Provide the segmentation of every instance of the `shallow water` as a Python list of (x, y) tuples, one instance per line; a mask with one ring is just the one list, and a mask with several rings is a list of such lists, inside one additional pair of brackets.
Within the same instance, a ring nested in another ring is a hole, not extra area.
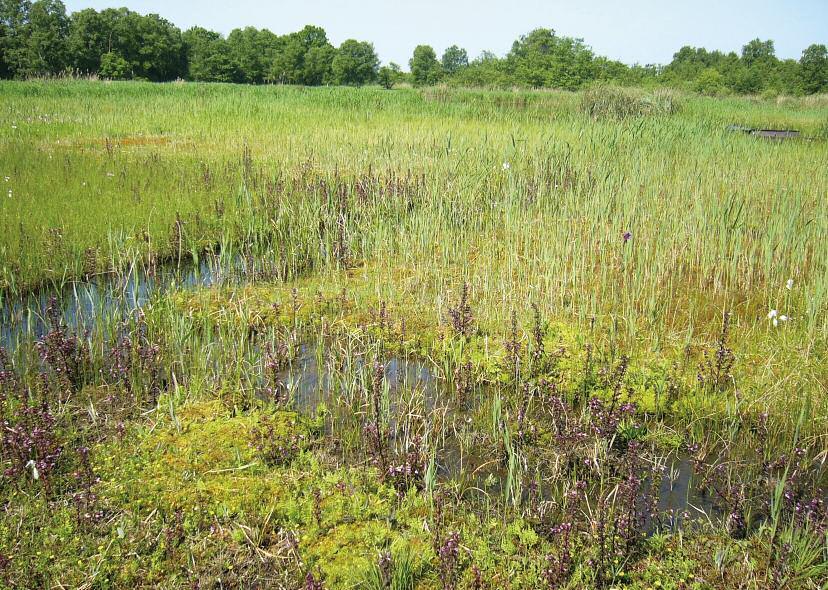
[[(320, 402), (327, 402), (333, 390), (333, 372), (331, 366), (323, 361), (320, 368), (316, 345), (302, 345), (296, 358), (290, 367), (279, 373), (278, 378), (283, 385), (296, 409), (306, 413), (312, 413)], [(384, 360), (384, 380), (389, 389), (393, 411), (401, 391), (419, 389), (423, 394), (427, 410), (432, 408), (438, 393), (438, 382), (429, 365), (412, 358), (392, 357)], [(355, 369), (360, 370), (367, 366), (365, 359), (357, 358)]]
[[(232, 278), (233, 282), (245, 282), (244, 273), (235, 268), (233, 274), (224, 271), (208, 257), (198, 264), (178, 268), (166, 267), (153, 272), (134, 270), (119, 278), (104, 277), (96, 280), (72, 282), (60, 291), (44, 289), (16, 301), (4, 300), (0, 306), (0, 345), (13, 352), (21, 341), (40, 338), (48, 331), (46, 311), (52, 297), (58, 302), (64, 321), (77, 333), (93, 328), (98, 321), (109, 316), (125, 317), (144, 306), (154, 297), (173, 289), (191, 289), (224, 283)], [(439, 481), (458, 483), (476, 494), (502, 497), (506, 489), (507, 470), (501, 461), (480, 452), (474, 444), (463, 444), (452, 433), (439, 446), (436, 458)], [(303, 413), (313, 414), (320, 403), (327, 403), (335, 392), (335, 372), (329, 361), (330, 350), (320, 350), (316, 344), (303, 344), (288, 368), (276, 376), (294, 406)], [(672, 460), (661, 481), (657, 501), (657, 521), (648, 522), (649, 530), (663, 525), (675, 529), (695, 519), (706, 520), (716, 513), (713, 502), (693, 487), (693, 466), (686, 457)], [(432, 366), (414, 358), (392, 356), (384, 360), (384, 382), (388, 390), (391, 415), (395, 415), (405, 396), (413, 392), (421, 396), (424, 412), (430, 412), (439, 403), (450, 399), (445, 383), (437, 378)], [(450, 403), (449, 418), (461, 423), (470, 420), (473, 404), (461, 409)], [(370, 361), (358, 355), (351, 370), (365, 370)], [(540, 500), (553, 497), (551, 487), (540, 485), (537, 493)], [(525, 501), (529, 497), (528, 487), (524, 484), (522, 492)], [(643, 493), (650, 493), (646, 483)]]
[[(667, 458), (656, 498), (656, 518), (647, 518), (646, 529), (651, 532), (660, 529), (680, 529), (695, 521), (717, 520), (721, 515), (714, 505), (712, 499), (694, 486), (695, 476), (691, 460), (685, 456)], [(483, 452), (473, 444), (462, 444), (456, 435), (450, 434), (439, 444), (435, 458), (438, 480), (459, 484), (469, 499), (486, 496), (502, 498), (506, 491), (508, 470), (501, 460)], [(321, 367), (319, 361), (328, 355), (314, 344), (301, 346), (300, 351), (291, 367), (281, 372), (278, 377), (289, 394), (291, 402), (298, 411), (308, 414), (314, 414), (319, 403), (329, 403), (336, 389), (330, 364), (323, 360)], [(445, 382), (437, 378), (430, 366), (416, 359), (391, 357), (384, 361), (385, 382), (389, 391), (392, 417), (404, 393), (416, 390), (422, 393), (426, 411), (430, 411), (438, 402), (450, 399)], [(461, 425), (471, 418), (472, 403), (461, 409), (450, 403), (448, 417)], [(554, 497), (553, 486), (541, 483), (537, 491), (537, 499), (543, 501)], [(644, 502), (650, 494), (651, 481), (643, 484), (640, 500)], [(525, 483), (520, 491), (524, 501), (528, 501), (530, 493)], [(359, 359), (355, 367), (359, 370), (366, 368), (365, 359)], [(391, 430), (395, 430), (392, 418)]]
[(13, 353), (21, 341), (42, 337), (48, 330), (47, 309), (51, 300), (55, 300), (60, 308), (64, 322), (77, 333), (92, 329), (99, 320), (111, 316), (126, 317), (147, 304), (153, 297), (173, 289), (190, 289), (209, 286), (225, 281), (229, 274), (210, 258), (204, 258), (197, 264), (167, 265), (152, 271), (135, 268), (121, 276), (105, 275), (86, 281), (72, 281), (61, 289), (43, 288), (19, 298), (6, 297), (0, 300), (0, 346)]
[(728, 131), (733, 132), (744, 133), (755, 137), (779, 141), (791, 139), (798, 139), (802, 138), (802, 134), (799, 130), (783, 129), (765, 129), (753, 128), (740, 125), (729, 125), (727, 128)]
[(658, 525), (667, 529), (680, 528), (684, 525), (694, 521), (718, 520), (722, 516), (721, 511), (715, 506), (711, 497), (702, 491), (695, 484), (695, 474), (692, 462), (688, 456), (678, 456), (671, 459), (661, 479), (656, 506), (656, 513), (661, 522), (657, 523), (648, 518), (647, 529), (654, 529)]

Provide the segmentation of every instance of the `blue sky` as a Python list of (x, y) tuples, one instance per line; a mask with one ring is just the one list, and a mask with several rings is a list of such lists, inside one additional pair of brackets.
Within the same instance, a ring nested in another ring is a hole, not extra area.
[(99, 1), (65, 0), (68, 12), (90, 7), (97, 9), (124, 6), (142, 13), (157, 13), (184, 29), (197, 24), (226, 34), (234, 28), (251, 25), (281, 34), (297, 30), (306, 24), (322, 25), (335, 45), (348, 38), (372, 41), (381, 59), (406, 65), (415, 46), (422, 43), (432, 45), (440, 54), (446, 46), (457, 44), (467, 49), (473, 58), (486, 49), (504, 55), (516, 37), (538, 27), (554, 28), (559, 34), (583, 38), (597, 53), (629, 63), (666, 63), (682, 45), (704, 46), (709, 49), (740, 51), (742, 45), (754, 37), (774, 39), (778, 57), (798, 59), (804, 47), (815, 42), (828, 44), (828, 0), (702, 0), (675, 2), (667, 0), (509, 0), (419, 0), (408, 2), (393, 0), (303, 0), (259, 2), (251, 0), (141, 0)]

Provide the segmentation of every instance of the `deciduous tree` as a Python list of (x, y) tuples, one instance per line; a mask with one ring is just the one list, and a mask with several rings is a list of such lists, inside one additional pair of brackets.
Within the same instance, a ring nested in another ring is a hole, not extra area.
[(448, 75), (453, 75), (462, 69), (468, 67), (469, 63), (468, 54), (466, 50), (461, 48), (456, 45), (453, 45), (445, 50), (442, 57), (442, 67), (444, 72)]
[(214, 82), (234, 82), (240, 79), (237, 64), (234, 62), (230, 48), (226, 40), (218, 33), (199, 27), (194, 27), (183, 33), (183, 38), (187, 49), (188, 63), (188, 78), (195, 81)]
[(419, 86), (436, 84), (442, 76), (442, 69), (435, 52), (431, 46), (425, 45), (419, 45), (415, 49), (409, 64), (414, 84)]
[(593, 63), (594, 54), (580, 39), (557, 36), (552, 29), (537, 29), (515, 41), (508, 57), (510, 64), (514, 69), (516, 78), (521, 83), (535, 87), (552, 87), (570, 90), (576, 89), (586, 82), (595, 78)]
[(800, 66), (800, 73), (803, 90), (807, 93), (828, 92), (828, 50), (824, 44), (813, 44), (803, 51), (799, 62)]
[(387, 65), (379, 69), (378, 79), (379, 83), (386, 89), (392, 89), (399, 79), (401, 72), (400, 66), (397, 64), (392, 62)]
[(356, 86), (371, 83), (377, 79), (379, 63), (373, 44), (366, 42), (362, 42), (352, 39), (343, 42), (337, 51), (332, 64), (332, 73), (335, 83), (343, 85), (352, 85)]

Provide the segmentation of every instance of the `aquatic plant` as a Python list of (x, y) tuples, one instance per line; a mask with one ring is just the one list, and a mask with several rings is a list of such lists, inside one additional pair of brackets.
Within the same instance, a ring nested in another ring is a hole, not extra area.
[(381, 552), (378, 561), (378, 568), (380, 576), (381, 587), (387, 589), (391, 589), (392, 576), (394, 565), (392, 556), (390, 551), (386, 550), (386, 551)]
[(521, 353), (522, 347), (518, 330), (516, 311), (513, 309), (511, 313), (510, 331), (507, 339), (504, 343), (504, 348), (506, 352), (506, 360), (507, 364), (506, 371), (516, 383), (520, 378), (521, 366)]
[(350, 263), (351, 254), (348, 233), (348, 219), (349, 213), (348, 209), (349, 205), (347, 192), (344, 186), (340, 186), (338, 192), (338, 209), (336, 213), (336, 231), (335, 240), (333, 246), (333, 256), (337, 264), (341, 267), (346, 268)]
[(100, 506), (98, 496), (94, 488), (100, 481), (99, 477), (94, 474), (90, 458), (90, 448), (82, 446), (77, 449), (77, 453), (80, 462), (73, 474), (77, 491), (72, 494), (72, 500), (75, 506), (77, 523), (81, 527), (89, 527), (99, 522), (103, 517), (103, 511)]
[(583, 112), (594, 119), (623, 119), (636, 117), (673, 115), (679, 111), (682, 105), (681, 97), (673, 91), (662, 89), (649, 93), (642, 90), (618, 87), (609, 85), (597, 85), (584, 92), (581, 98), (581, 108)]
[(0, 408), (5, 409), (6, 402), (10, 397), (18, 397), (23, 393), (20, 389), (20, 382), (9, 358), (8, 352), (4, 347), (0, 346)]
[(22, 485), (24, 480), (29, 479), (41, 483), (47, 492), (51, 489), (52, 476), (58, 466), (58, 462), (63, 452), (63, 444), (57, 432), (57, 421), (46, 404), (32, 405), (27, 398), (22, 398), (13, 411), (13, 417), (9, 417), (9, 411), (4, 407), (2, 412), (5, 417), (2, 423), (2, 458), (7, 465), (3, 473), (4, 478)]
[(464, 282), (458, 299), (455, 305), (448, 308), (448, 316), (450, 321), (450, 325), (457, 334), (466, 338), (470, 338), (473, 333), (474, 317), (470, 303), (470, 286), (468, 282)]
[(454, 370), (453, 375), (453, 382), (458, 406), (464, 407), (468, 400), (470, 394), (473, 388), (474, 383), (473, 366), (470, 360), (459, 364)]
[(443, 590), (455, 590), (458, 573), (460, 550), (460, 535), (456, 530), (446, 535), (438, 549), (439, 575)]
[(43, 362), (52, 370), (65, 394), (79, 390), (83, 386), (91, 371), (91, 363), (90, 352), (85, 341), (72, 334), (63, 321), (60, 308), (56, 298), (52, 296), (46, 309), (49, 326), (49, 331), (35, 344)]
[(730, 329), (731, 316), (729, 311), (725, 311), (722, 317), (721, 329), (715, 347), (712, 351), (704, 351), (698, 374), (698, 381), (701, 386), (711, 392), (719, 393), (726, 391), (734, 386), (734, 379), (732, 371), (736, 359), (733, 351), (728, 344)]
[(636, 414), (637, 408), (635, 402), (621, 402), (621, 395), (624, 385), (624, 381), (629, 365), (629, 358), (623, 355), (618, 364), (612, 371), (605, 374), (605, 387), (610, 390), (611, 396), (609, 400), (605, 401), (598, 397), (591, 398), (588, 403), (591, 427), (596, 434), (608, 441), (614, 439), (621, 421)]
[(542, 573), (548, 587), (553, 590), (564, 587), (568, 584), (575, 565), (574, 560), (573, 534), (576, 530), (577, 520), (577, 512), (587, 484), (583, 481), (578, 481), (565, 493), (565, 510), (560, 523), (553, 526), (549, 529), (549, 534), (555, 542), (556, 552), (546, 555), (546, 566)]
[(545, 373), (548, 369), (546, 366), (547, 355), (544, 342), (548, 329), (543, 320), (539, 306), (536, 302), (532, 302), (531, 306), (532, 310), (532, 328), (531, 333), (532, 337), (531, 346), (532, 372), (535, 376)]
[(290, 464), (307, 443), (305, 435), (300, 432), (293, 432), (285, 426), (293, 420), (289, 415), (279, 414), (275, 416), (262, 415), (257, 424), (251, 431), (251, 445), (267, 465), (282, 466)]
[(307, 572), (305, 577), (303, 586), (303, 590), (324, 590), (325, 587), (321, 579), (317, 580), (315, 576), (311, 572)]
[(394, 488), (403, 493), (407, 492), (412, 487), (422, 490), (425, 484), (426, 462), (426, 453), (423, 447), (423, 440), (421, 436), (417, 435), (410, 442), (406, 451), (401, 458), (401, 463), (392, 463), (385, 474), (386, 480), (392, 484)]
[(390, 473), (389, 468), (389, 433), (383, 407), (383, 386), (385, 371), (385, 367), (377, 361), (374, 361), (371, 372), (371, 377), (368, 395), (370, 407), (370, 416), (364, 428), (364, 434), (366, 442), (366, 451), (372, 462), (378, 469), (382, 476)]
[(272, 401), (279, 406), (288, 403), (288, 391), (282, 377), (283, 371), (288, 367), (293, 355), (286, 339), (277, 338), (273, 341), (268, 341), (265, 345), (263, 364), (263, 384), (260, 388), (259, 393), (260, 397)]
[(133, 321), (124, 321), (107, 358), (110, 382), (119, 384), (134, 397), (129, 403), (154, 405), (163, 388), (161, 343), (150, 340), (145, 314), (139, 310)]
[(412, 590), (416, 587), (418, 568), (408, 546), (402, 545), (398, 548), (387, 548), (380, 550), (376, 563), (368, 572), (361, 586), (371, 590)]

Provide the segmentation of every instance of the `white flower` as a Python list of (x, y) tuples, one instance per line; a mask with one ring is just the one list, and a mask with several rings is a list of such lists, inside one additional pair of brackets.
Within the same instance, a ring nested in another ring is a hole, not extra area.
[(32, 472), (32, 476), (34, 480), (38, 480), (39, 478), (39, 472), (34, 461), (35, 460), (29, 460), (27, 464), (26, 465), (27, 468), (31, 468)]
[(778, 312), (776, 309), (772, 309), (768, 314), (768, 319), (774, 319), (778, 316)]
[(5, 182), (9, 182), (10, 181), (10, 177), (8, 176), (4, 176), (4, 180)]
[(786, 288), (789, 290), (791, 290), (793, 286), (794, 282), (795, 281), (791, 278), (787, 280), (786, 284)]
[(787, 322), (788, 321), (788, 317), (785, 315), (781, 315), (779, 318), (779, 320), (783, 322)]
[(506, 170), (510, 170), (511, 166), (509, 162), (504, 162), (503, 165), (503, 169)]
[(17, 125), (13, 125), (10, 127), (14, 130), (18, 129), (17, 128)]
[(112, 172), (107, 172), (107, 177), (113, 177), (116, 175)]
[(777, 318), (773, 318), (772, 322), (774, 327), (778, 327), (778, 320)]
[(12, 190), (10, 190), (12, 189), (8, 190), (8, 197), (11, 198), (12, 198), (13, 194)]

